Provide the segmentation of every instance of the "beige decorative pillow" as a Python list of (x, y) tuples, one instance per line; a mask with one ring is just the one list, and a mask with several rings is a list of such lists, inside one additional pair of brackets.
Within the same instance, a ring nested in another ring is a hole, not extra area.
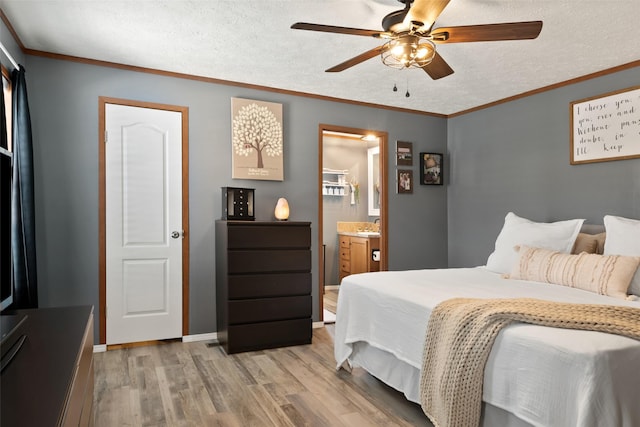
[(631, 281), (640, 263), (640, 257), (613, 255), (603, 255), (583, 253), (572, 255), (546, 249), (523, 246), (517, 247), (519, 254), (518, 262), (514, 266), (509, 278), (542, 282), (577, 288), (608, 296), (625, 299)]
[(594, 235), (597, 241), (597, 246), (596, 251), (595, 253), (599, 254), (603, 254), (604, 252), (604, 248), (606, 237), (606, 232), (604, 232)]
[(598, 242), (594, 235), (583, 233), (579, 233), (574, 244), (571, 254), (578, 254), (583, 252), (590, 253), (596, 253), (597, 250)]
[(571, 254), (578, 254), (584, 252), (590, 253), (603, 254), (606, 235), (603, 231), (602, 233), (596, 234), (579, 233), (574, 244)]

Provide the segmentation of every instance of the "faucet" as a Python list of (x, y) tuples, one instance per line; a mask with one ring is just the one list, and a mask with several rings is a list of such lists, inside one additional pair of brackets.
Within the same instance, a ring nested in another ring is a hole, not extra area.
[(375, 218), (373, 222), (375, 224), (380, 224), (380, 218), (378, 217), (379, 218)]

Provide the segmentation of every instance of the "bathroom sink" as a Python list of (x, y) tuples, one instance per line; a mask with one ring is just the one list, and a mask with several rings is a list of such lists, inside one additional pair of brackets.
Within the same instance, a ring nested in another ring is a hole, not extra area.
[(356, 233), (360, 236), (373, 237), (379, 237), (380, 235), (380, 233), (379, 232), (369, 231), (360, 231)]

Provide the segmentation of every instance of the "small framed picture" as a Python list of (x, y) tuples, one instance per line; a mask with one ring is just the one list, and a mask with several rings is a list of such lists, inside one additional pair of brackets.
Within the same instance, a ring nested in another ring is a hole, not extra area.
[(396, 161), (398, 166), (412, 166), (413, 162), (412, 143), (410, 142), (396, 141)]
[(397, 172), (397, 188), (398, 194), (402, 194), (413, 193), (413, 170), (403, 170), (399, 169)]
[(420, 185), (443, 185), (443, 155), (440, 153), (420, 153)]

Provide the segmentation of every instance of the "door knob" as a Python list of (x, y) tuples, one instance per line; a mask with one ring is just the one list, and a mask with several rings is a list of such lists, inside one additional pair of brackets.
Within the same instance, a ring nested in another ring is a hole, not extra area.
[(174, 231), (171, 233), (171, 237), (174, 239), (176, 239), (180, 237), (180, 232), (176, 231)]

